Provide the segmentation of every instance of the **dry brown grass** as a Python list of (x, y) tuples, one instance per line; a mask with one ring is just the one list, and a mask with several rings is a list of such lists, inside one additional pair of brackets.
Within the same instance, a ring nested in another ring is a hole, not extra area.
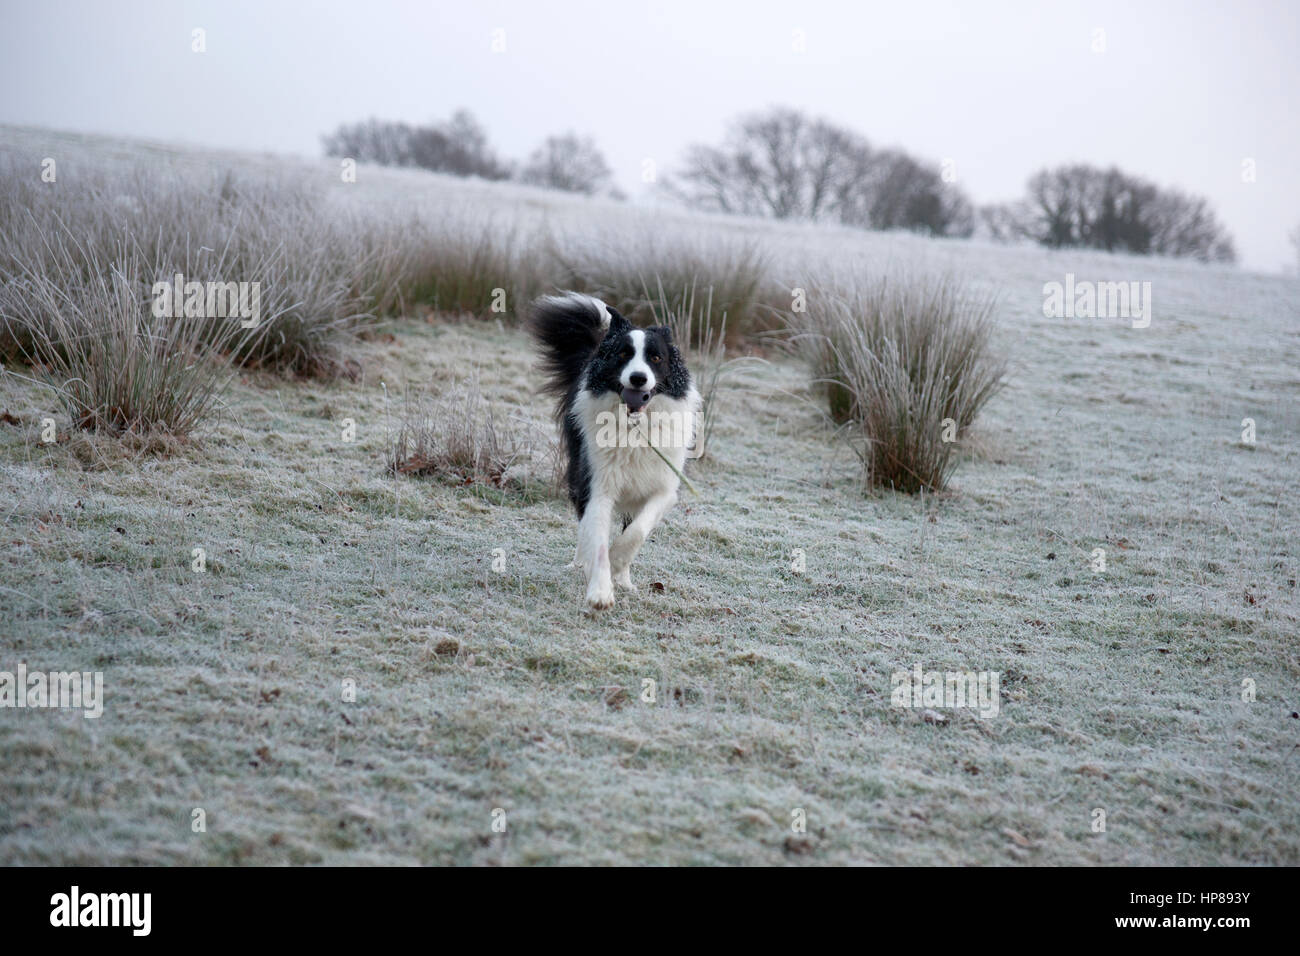
[(124, 238), (106, 257), (103, 250), (83, 245), (69, 227), (60, 227), (44, 236), (45, 265), (40, 272), (30, 264), (0, 279), (0, 314), (7, 326), (18, 329), (12, 345), (30, 365), (30, 374), (52, 388), (74, 427), (132, 437), (136, 444), (151, 432), (180, 437), (187, 435), (212, 410), (231, 374), (222, 354), (239, 350), (237, 321), (217, 323), (205, 318), (154, 316), (150, 306), (150, 282), (158, 263), (147, 263), (140, 248)]
[[(558, 285), (597, 295), (639, 324), (649, 321), (657, 314), (689, 315), (707, 301), (709, 314), (724, 317), (733, 343), (765, 326), (764, 301), (771, 295), (768, 254), (757, 241), (713, 239), (708, 242), (680, 236), (658, 237), (648, 231), (630, 236), (592, 234), (581, 238), (563, 237), (550, 246)], [(691, 337), (682, 341), (692, 345), (701, 344)]]
[(531, 459), (534, 449), (525, 427), (494, 410), (483, 394), (477, 374), (445, 392), (436, 395), (417, 389), (407, 390), (395, 439), (388, 458), (388, 471), (405, 476), (434, 476), (459, 484), (481, 483), (503, 488), (520, 479), (512, 470)]
[[(148, 172), (143, 166), (65, 176), (57, 183), (40, 183), (11, 160), (0, 185), (0, 231), (8, 239), (0, 253), (0, 355), (29, 360), (37, 337), (58, 343), (62, 329), (46, 311), (25, 308), (23, 280), (39, 282), (51, 299), (76, 296), (88, 285), (110, 280), (115, 270), (146, 288), (179, 272), (189, 281), (256, 282), (260, 287), (260, 324), (255, 330), (238, 329), (238, 320), (212, 318), (194, 330), (206, 332), (205, 344), (245, 364), (288, 370), (301, 375), (331, 375), (347, 368), (346, 350), (353, 334), (373, 321), (376, 305), (391, 302), (397, 296), (393, 241), (365, 230), (363, 220), (324, 208), (322, 195), (288, 176)], [(135, 272), (123, 268), (123, 256), (129, 253)]]
[(797, 338), (812, 363), (825, 396), (828, 412), (837, 423), (847, 424), (868, 485), (911, 493), (943, 490), (955, 464), (955, 452), (977, 414), (1004, 383), (1007, 362), (990, 352), (994, 298), (976, 295), (951, 276), (920, 276), (855, 281), (846, 288), (815, 288)]

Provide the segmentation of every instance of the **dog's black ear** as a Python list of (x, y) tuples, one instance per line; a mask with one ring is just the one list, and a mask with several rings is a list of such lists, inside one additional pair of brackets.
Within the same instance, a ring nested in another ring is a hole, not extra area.
[(674, 344), (674, 339), (671, 327), (666, 325), (655, 327), (654, 331), (655, 331), (661, 334), (665, 341), (670, 346)]
[(630, 332), (632, 327), (629, 321), (616, 310), (607, 306), (610, 317), (609, 334), (618, 334)]

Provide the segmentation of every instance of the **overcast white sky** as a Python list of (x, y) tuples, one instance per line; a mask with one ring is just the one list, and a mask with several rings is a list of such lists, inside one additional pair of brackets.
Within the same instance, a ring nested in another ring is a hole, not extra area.
[[(318, 156), (320, 135), (341, 123), (372, 115), (415, 122), (441, 119), (463, 105), (479, 116), (502, 155), (521, 159), (548, 133), (572, 129), (595, 136), (626, 192), (641, 195), (641, 161), (648, 156), (669, 170), (690, 141), (716, 141), (736, 113), (777, 104), (801, 107), (857, 129), (877, 146), (900, 146), (929, 159), (953, 158), (960, 181), (977, 203), (1018, 197), (1032, 171), (1071, 160), (1111, 165), (1208, 196), (1234, 236), (1245, 268), (1272, 271), (1295, 259), (1285, 236), (1300, 223), (1300, 6), (1297, 0), (1070, 2), (708, 2), (704, 0), (469, 2), (194, 0), (0, 0), (0, 121)], [(191, 29), (206, 29), (207, 52), (191, 53)], [(1255, 161), (1256, 182), (1242, 182), (1245, 159)], [(491, 51), (496, 29), (504, 30), (506, 52)], [(1097, 29), (1104, 31), (1105, 52), (1092, 52)], [(806, 53), (794, 52), (796, 30), (805, 36)]]

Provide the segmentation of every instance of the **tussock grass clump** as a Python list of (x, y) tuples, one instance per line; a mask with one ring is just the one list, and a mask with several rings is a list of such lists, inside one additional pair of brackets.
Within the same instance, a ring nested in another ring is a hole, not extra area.
[(45, 234), (40, 269), (31, 264), (0, 278), (0, 319), (12, 349), (30, 363), (34, 376), (51, 387), (74, 426), (140, 439), (153, 435), (184, 437), (208, 414), (230, 376), (230, 366), (221, 353), (238, 351), (239, 323), (212, 324), (208, 319), (157, 317), (152, 312), (152, 282), (158, 266), (147, 264), (141, 249), (122, 238), (110, 251), (81, 244), (71, 230), (62, 227)]
[(383, 302), (384, 310), (395, 305), (397, 312), (421, 304), (436, 312), (461, 313), (482, 317), (495, 315), (518, 321), (530, 301), (544, 289), (546, 243), (540, 236), (521, 236), (517, 229), (492, 223), (444, 222), (432, 225), (415, 218), (401, 231), (397, 265), (399, 296), (395, 303)]
[[(322, 195), (287, 177), (237, 177), (140, 168), (78, 176), (61, 171), (58, 183), (44, 183), (12, 159), (0, 185), (0, 231), (7, 239), (0, 253), (0, 283), (8, 285), (39, 278), (55, 296), (75, 297), (88, 282), (109, 277), (125, 246), (143, 270), (138, 278), (170, 282), (178, 272), (186, 281), (259, 283), (259, 323), (255, 329), (239, 329), (239, 318), (211, 316), (192, 330), (214, 348), (230, 351), (243, 364), (287, 370), (302, 375), (331, 375), (347, 369), (346, 350), (353, 334), (374, 320), (375, 304), (391, 301), (397, 296), (392, 243), (377, 242), (357, 218), (326, 210)], [(63, 327), (47, 323), (49, 311), (22, 308), (13, 292), (5, 297), (11, 308), (0, 315), (0, 356), (30, 362), (38, 339), (56, 344)]]
[(824, 391), (829, 414), (835, 421), (849, 425), (868, 485), (911, 493), (943, 490), (955, 464), (953, 454), (979, 412), (1005, 381), (1006, 362), (990, 353), (994, 298), (978, 295), (951, 276), (917, 276), (853, 282), (846, 288), (814, 291), (796, 338), (811, 360)]
[[(767, 327), (763, 305), (770, 295), (768, 271), (769, 255), (756, 242), (731, 242), (715, 239), (707, 243), (675, 236), (666, 241), (648, 233), (636, 239), (615, 237), (579, 242), (567, 238), (552, 242), (551, 250), (558, 287), (574, 289), (599, 296), (639, 324), (652, 320), (656, 313), (687, 314), (706, 300), (713, 314), (725, 317), (732, 340)], [(698, 338), (682, 339), (684, 344), (699, 345)]]
[(399, 426), (388, 460), (389, 471), (401, 475), (434, 476), (459, 484), (484, 484), (502, 488), (521, 482), (516, 467), (532, 460), (532, 443), (521, 425), (495, 411), (484, 396), (475, 376), (445, 393), (433, 396), (418, 390), (407, 390)]

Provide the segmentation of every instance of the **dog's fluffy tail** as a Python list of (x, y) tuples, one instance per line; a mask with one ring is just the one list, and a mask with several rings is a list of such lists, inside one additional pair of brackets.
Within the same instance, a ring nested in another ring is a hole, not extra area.
[(527, 324), (527, 329), (539, 344), (542, 355), (542, 367), (547, 376), (544, 388), (562, 401), (579, 388), (585, 366), (599, 346), (611, 323), (611, 309), (598, 299), (574, 291), (558, 295), (541, 297), (534, 303)]

